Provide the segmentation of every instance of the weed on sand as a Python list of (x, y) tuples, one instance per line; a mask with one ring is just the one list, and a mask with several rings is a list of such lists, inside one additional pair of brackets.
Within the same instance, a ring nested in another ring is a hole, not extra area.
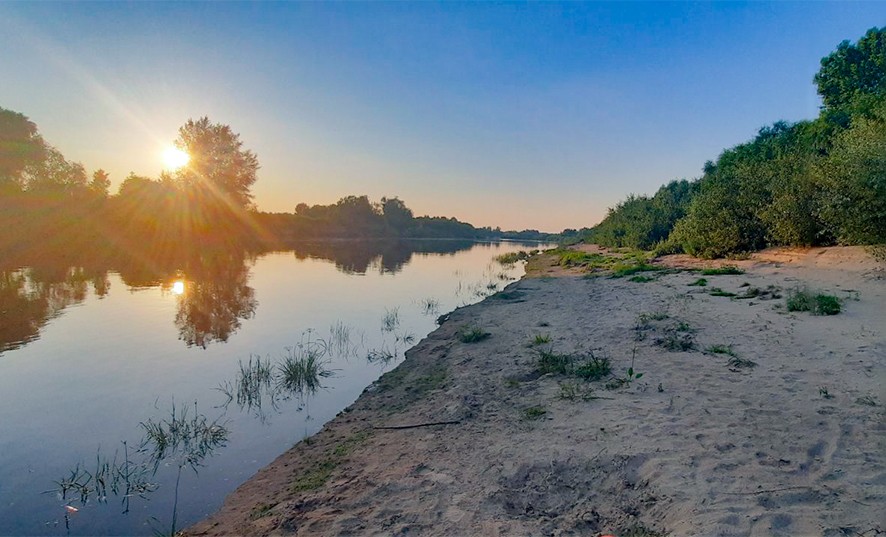
[(835, 296), (816, 293), (807, 289), (795, 289), (789, 293), (786, 302), (787, 311), (808, 311), (815, 315), (835, 315), (841, 312), (841, 305), (839, 299)]
[(489, 337), (492, 334), (475, 325), (466, 325), (459, 330), (458, 337), (461, 342), (466, 343), (475, 343), (483, 340)]

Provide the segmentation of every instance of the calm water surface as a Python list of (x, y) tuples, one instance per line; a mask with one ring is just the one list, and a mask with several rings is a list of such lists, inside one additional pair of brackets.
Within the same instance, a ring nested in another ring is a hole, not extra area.
[[(194, 473), (188, 466), (181, 475), (177, 527), (184, 527), (215, 511), (228, 493), (295, 443), (312, 434), (356, 398), (366, 386), (403, 360), (403, 351), (435, 328), (435, 317), (462, 305), (475, 302), (522, 276), (522, 266), (502, 266), (492, 260), (498, 254), (525, 249), (528, 245), (437, 242), (372, 246), (346, 242), (308, 245), (290, 251), (234, 256), (213, 263), (141, 268), (115, 266), (82, 268), (59, 264), (0, 270), (0, 535), (92, 535), (149, 534), (170, 529), (178, 464), (167, 458), (149, 480), (157, 489), (132, 498), (127, 513), (121, 495), (108, 494), (104, 502), (93, 493), (84, 504), (76, 493), (62, 498), (56, 485), (78, 467), (92, 469), (98, 453), (121, 460), (124, 440), (131, 455), (145, 431), (140, 423), (167, 418), (173, 405), (218, 421), (230, 432), (225, 446), (211, 451)], [(266, 396), (261, 407), (237, 404), (236, 389), (240, 365), (256, 355), (275, 362), (288, 353), (303, 354), (307, 348), (318, 354), (331, 375), (320, 379), (323, 387), (315, 392), (289, 393), (272, 403)]]

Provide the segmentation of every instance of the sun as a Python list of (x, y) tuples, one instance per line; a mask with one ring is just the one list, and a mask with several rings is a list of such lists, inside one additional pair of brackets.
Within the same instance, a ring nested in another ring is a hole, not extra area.
[(190, 161), (190, 156), (185, 152), (175, 147), (171, 146), (164, 150), (162, 156), (165, 168), (169, 170), (175, 170), (184, 166)]

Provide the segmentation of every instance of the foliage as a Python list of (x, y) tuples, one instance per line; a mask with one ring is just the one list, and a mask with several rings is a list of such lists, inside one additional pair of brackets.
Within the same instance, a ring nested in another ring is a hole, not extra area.
[(470, 325), (468, 326), (464, 326), (459, 330), (458, 337), (461, 342), (466, 343), (475, 343), (483, 340), (489, 337), (491, 334), (478, 326)]
[(807, 289), (793, 289), (788, 295), (786, 302), (787, 311), (808, 311), (815, 315), (835, 315), (841, 312), (841, 305), (839, 299), (832, 295), (827, 295), (819, 293), (815, 293)]
[(886, 28), (872, 28), (854, 45), (847, 41), (840, 43), (835, 51), (821, 60), (821, 68), (814, 79), (826, 107), (831, 108), (840, 108), (849, 105), (860, 95), (868, 94), (886, 97)]
[(42, 161), (45, 157), (46, 146), (38, 132), (35, 124), (22, 114), (0, 107), (0, 195), (17, 192), (24, 190), (23, 180), (21, 174), (26, 168)]
[(701, 275), (737, 275), (744, 274), (744, 271), (733, 265), (726, 265), (716, 268), (706, 268), (701, 270)]
[(250, 205), (252, 197), (250, 189), (256, 180), (256, 174), (259, 167), (258, 159), (252, 151), (243, 149), (239, 136), (227, 125), (211, 123), (208, 117), (203, 117), (197, 120), (188, 120), (179, 130), (179, 136), (175, 143), (176, 147), (189, 155), (190, 159), (187, 165), (177, 170), (174, 175), (175, 179), (185, 191), (200, 200), (201, 204), (215, 206), (244, 208)]
[(609, 246), (625, 246), (653, 249), (656, 255), (684, 252), (704, 259), (739, 255), (773, 245), (806, 246), (838, 244), (869, 244), (886, 242), (886, 130), (886, 28), (872, 28), (854, 45), (844, 40), (832, 54), (823, 59), (815, 80), (825, 105), (816, 120), (791, 123), (780, 121), (760, 129), (754, 139), (723, 151), (716, 160), (705, 163), (702, 176), (691, 182), (673, 182), (661, 188), (652, 198), (632, 195), (611, 209), (602, 223), (580, 234), (587, 241)]

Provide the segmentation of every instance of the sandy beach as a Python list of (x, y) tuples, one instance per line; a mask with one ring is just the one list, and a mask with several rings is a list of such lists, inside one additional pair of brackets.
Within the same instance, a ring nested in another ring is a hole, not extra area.
[[(187, 530), (188, 535), (609, 535), (619, 536), (690, 535), (756, 536), (773, 535), (875, 536), (886, 532), (886, 266), (857, 247), (765, 250), (745, 260), (708, 262), (670, 255), (655, 262), (670, 269), (646, 273), (650, 282), (585, 274), (561, 268), (549, 255), (532, 259), (527, 277), (481, 303), (453, 311), (442, 325), (408, 352), (406, 362), (380, 379), (318, 434), (294, 446), (236, 490), (217, 513)], [(786, 311), (786, 296), (798, 287), (837, 296), (843, 310), (835, 316)], [(612, 372), (592, 382), (539, 367), (544, 355), (579, 361), (608, 360)], [(742, 274), (701, 275), (697, 268), (736, 265)], [(478, 342), (462, 342), (465, 326), (490, 334)]]

